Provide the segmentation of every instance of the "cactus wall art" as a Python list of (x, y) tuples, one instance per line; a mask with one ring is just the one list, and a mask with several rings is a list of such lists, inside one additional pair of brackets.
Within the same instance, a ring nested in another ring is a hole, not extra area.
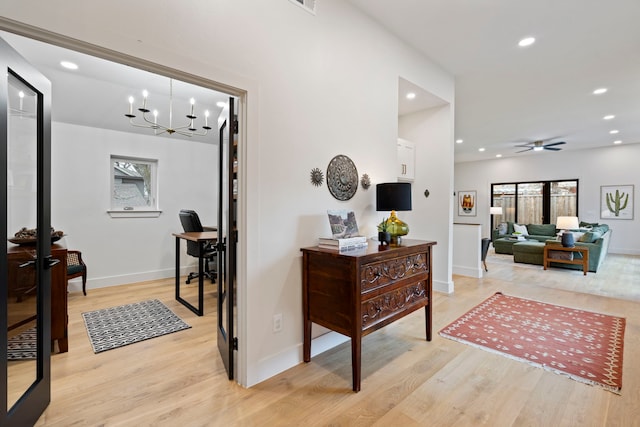
[(601, 186), (601, 205), (600, 209), (601, 213), (600, 217), (610, 219), (633, 219), (634, 195), (634, 185), (620, 185), (618, 186)]

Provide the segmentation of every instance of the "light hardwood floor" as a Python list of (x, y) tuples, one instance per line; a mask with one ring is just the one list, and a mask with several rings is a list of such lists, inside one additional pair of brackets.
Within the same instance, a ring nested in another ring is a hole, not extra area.
[[(640, 257), (609, 255), (602, 271), (584, 277), (581, 272), (515, 264), (507, 258), (490, 253), (487, 262), (489, 271), (482, 280), (455, 276), (455, 293), (434, 295), (434, 336), (431, 343), (424, 340), (424, 314), (421, 310), (365, 338), (362, 345), (362, 392), (351, 392), (350, 345), (345, 343), (247, 390), (227, 380), (215, 344), (215, 300), (212, 293), (206, 296), (206, 316), (199, 318), (175, 301), (172, 279), (95, 290), (90, 289), (86, 298), (80, 293), (69, 294), (69, 352), (52, 357), (52, 401), (37, 426), (425, 426), (633, 426), (640, 425), (640, 367), (635, 358), (640, 349)], [(626, 317), (623, 386), (620, 396), (596, 387), (585, 385), (554, 373), (440, 337), (436, 332), (498, 290), (511, 295)], [(93, 354), (80, 313), (156, 297), (191, 325), (191, 329), (99, 354)]]

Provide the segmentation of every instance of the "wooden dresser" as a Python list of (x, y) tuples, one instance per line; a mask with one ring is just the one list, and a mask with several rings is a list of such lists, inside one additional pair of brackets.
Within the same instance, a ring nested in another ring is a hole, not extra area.
[(311, 337), (312, 323), (318, 324), (351, 338), (353, 390), (359, 392), (361, 380), (361, 341), (363, 337), (395, 321), (420, 308), (425, 307), (426, 326), (426, 340), (430, 342), (432, 333), (432, 248), (437, 242), (404, 239), (400, 246), (378, 246), (376, 241), (370, 241), (367, 248), (344, 252), (316, 247), (302, 248), (303, 256), (303, 315), (304, 327), (303, 356), (305, 363), (311, 360)]
[[(61, 261), (51, 268), (51, 332), (52, 350), (55, 341), (58, 341), (59, 352), (68, 352), (67, 281), (66, 277), (67, 267), (67, 249), (62, 244), (51, 244), (51, 258)], [(23, 294), (30, 293), (36, 283), (35, 274), (35, 269), (31, 267), (21, 268), (19, 266), (35, 258), (35, 248), (31, 246), (14, 246), (7, 249), (8, 265), (8, 282), (9, 286), (8, 293), (9, 298), (13, 298), (17, 301), (21, 300)]]

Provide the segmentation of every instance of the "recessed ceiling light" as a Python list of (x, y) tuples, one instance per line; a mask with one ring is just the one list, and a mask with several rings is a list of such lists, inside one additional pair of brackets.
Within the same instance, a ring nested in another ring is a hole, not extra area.
[(406, 94), (406, 98), (410, 100), (414, 99), (416, 96), (416, 94), (412, 92)]
[(617, 140), (612, 143), (616, 144), (620, 144), (623, 142), (621, 140)]
[(532, 45), (534, 42), (535, 44), (535, 38), (533, 37), (528, 37), (526, 38), (521, 39), (518, 44), (520, 47), (524, 47)]
[(610, 120), (616, 117), (614, 116), (616, 115), (607, 115), (602, 118), (605, 120)]
[(458, 145), (459, 144), (463, 143), (463, 139), (458, 139), (455, 141)]
[(619, 130), (612, 130), (608, 133), (613, 134), (618, 134), (619, 132)]
[(63, 67), (72, 70), (76, 70), (78, 69), (78, 65), (69, 61), (61, 61), (60, 64)]
[(219, 108), (223, 108), (226, 107), (227, 104), (225, 102), (221, 101), (217, 102), (216, 104)]
[(606, 88), (599, 88), (595, 90), (594, 89), (593, 94), (598, 95), (606, 93), (608, 89)]
[(498, 158), (501, 158), (502, 156), (502, 154), (496, 154), (497, 159)]
[(485, 151), (485, 148), (479, 148), (478, 151), (483, 152)]

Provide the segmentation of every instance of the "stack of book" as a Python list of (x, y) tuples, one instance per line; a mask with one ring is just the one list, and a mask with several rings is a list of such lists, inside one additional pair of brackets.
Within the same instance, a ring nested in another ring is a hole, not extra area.
[(347, 238), (335, 238), (331, 237), (323, 238), (319, 238), (319, 242), (318, 246), (322, 248), (339, 250), (340, 251), (359, 249), (364, 248), (368, 245), (366, 236), (355, 236)]

